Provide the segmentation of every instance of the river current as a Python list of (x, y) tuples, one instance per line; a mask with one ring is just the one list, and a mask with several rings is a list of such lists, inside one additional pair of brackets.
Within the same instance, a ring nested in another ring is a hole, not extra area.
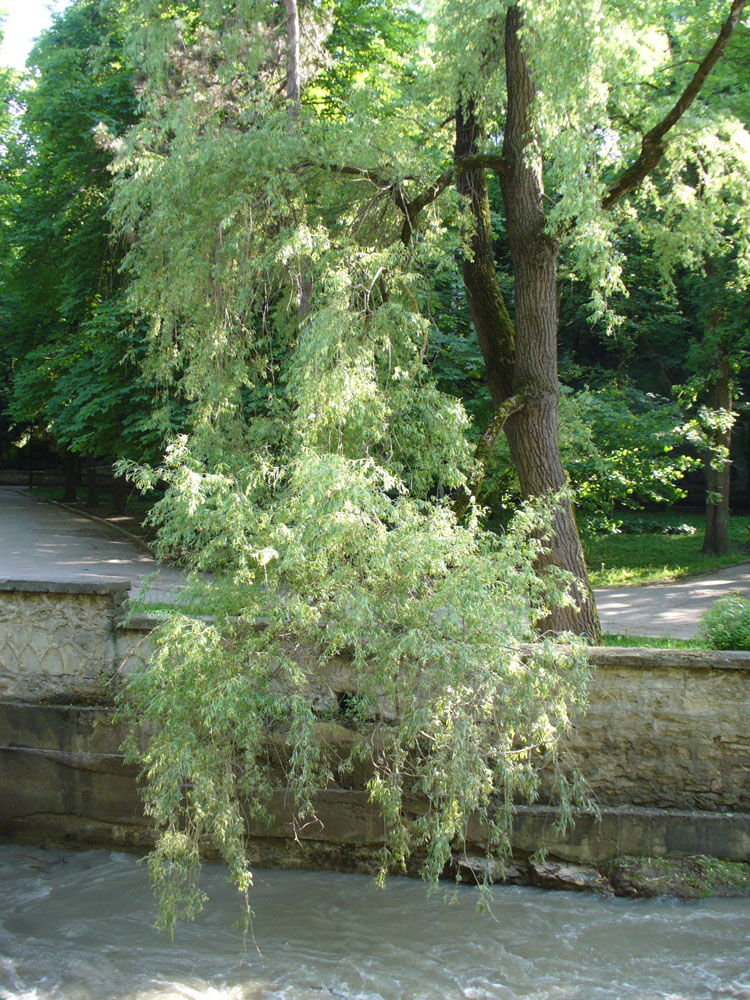
[(155, 911), (145, 869), (130, 855), (100, 851), (74, 853), (0, 844), (0, 999), (5, 1000), (312, 1000), (717, 1000), (750, 1000), (750, 899), (699, 901), (608, 899), (586, 895), (501, 886), (492, 890), (491, 912), (477, 912), (475, 888), (444, 889), (428, 895), (422, 883), (395, 878), (380, 892), (368, 877), (304, 872), (256, 871), (253, 895), (254, 939), (245, 941), (237, 928), (238, 898), (221, 868), (207, 865), (203, 885), (212, 900), (196, 922), (176, 928), (174, 942), (153, 930)]

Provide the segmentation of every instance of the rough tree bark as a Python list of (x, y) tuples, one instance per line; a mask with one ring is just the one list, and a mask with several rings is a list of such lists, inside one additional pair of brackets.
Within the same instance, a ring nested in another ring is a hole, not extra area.
[(287, 29), (286, 78), (286, 92), (287, 98), (290, 103), (290, 113), (295, 117), (299, 115), (300, 107), (300, 43), (299, 16), (297, 0), (284, 0)]
[[(512, 6), (507, 13), (505, 42), (508, 106), (501, 159), (498, 168), (515, 279), (515, 324), (511, 320), (501, 294), (495, 269), (487, 180), (484, 168), (465, 168), (477, 151), (480, 135), (471, 100), (457, 107), (455, 158), (462, 166), (455, 183), (471, 208), (474, 223), (470, 255), (465, 255), (461, 268), (472, 318), (483, 355), (491, 398), (497, 410), (513, 397), (523, 397), (524, 404), (511, 414), (503, 426), (524, 497), (536, 497), (559, 493), (568, 485), (558, 446), (557, 295), (558, 243), (545, 232), (544, 195), (540, 152), (535, 146), (530, 119), (534, 90), (519, 36), (520, 8)], [(577, 581), (572, 588), (578, 607), (554, 608), (539, 626), (542, 631), (558, 632), (569, 630), (599, 640), (601, 632), (573, 511), (569, 500), (559, 501), (551, 534), (538, 568), (562, 567), (572, 572)]]
[[(706, 462), (706, 478), (707, 490), (705, 532), (702, 552), (708, 554), (724, 554), (729, 550), (730, 480), (731, 464), (728, 457), (723, 461), (715, 456), (722, 451), (728, 456), (731, 444), (731, 425), (723, 429), (717, 427), (712, 436), (713, 454), (708, 454)], [(732, 374), (730, 366), (726, 358), (722, 357), (719, 362), (719, 374), (711, 389), (707, 403), (712, 410), (722, 410), (730, 414), (732, 410)]]

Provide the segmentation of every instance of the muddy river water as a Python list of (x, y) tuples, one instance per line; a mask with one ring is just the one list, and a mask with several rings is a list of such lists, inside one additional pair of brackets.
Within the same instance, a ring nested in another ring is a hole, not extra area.
[(130, 855), (100, 851), (70, 854), (2, 843), (0, 849), (0, 996), (4, 1000), (265, 1000), (459, 1000), (626, 1000), (750, 1000), (750, 899), (687, 902), (662, 899), (634, 901), (503, 886), (492, 890), (491, 912), (477, 912), (475, 889), (441, 890), (429, 895), (419, 882), (394, 878), (382, 892), (365, 876), (299, 872), (257, 871), (253, 898), (255, 939), (244, 941), (237, 927), (238, 901), (221, 868), (206, 867), (204, 885), (212, 900), (195, 924), (178, 927), (173, 942), (153, 930), (155, 911), (145, 869)]

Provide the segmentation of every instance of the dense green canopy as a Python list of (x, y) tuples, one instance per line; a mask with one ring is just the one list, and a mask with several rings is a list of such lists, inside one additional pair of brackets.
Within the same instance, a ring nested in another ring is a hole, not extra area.
[[(314, 814), (314, 793), (337, 776), (318, 726), (325, 707), (293, 652), (295, 642), (318, 651), (320, 665), (343, 653), (352, 665), (347, 704), (359, 726), (354, 756), (371, 760), (370, 790), (386, 817), (385, 871), (421, 854), (428, 877), (438, 877), (473, 813), (484, 818), (490, 852), (507, 853), (513, 802), (539, 794), (539, 766), (551, 765), (564, 812), (580, 792), (558, 763), (557, 742), (584, 698), (585, 668), (578, 651), (547, 640), (522, 649), (541, 632), (599, 634), (571, 501), (599, 520), (616, 504), (673, 497), (689, 459), (675, 453), (685, 415), (645, 390), (635, 365), (612, 374), (582, 367), (574, 346), (597, 330), (637, 356), (642, 329), (685, 353), (686, 330), (708, 351), (709, 329), (720, 317), (735, 360), (742, 355), (750, 246), (744, 0), (678, 2), (437, 0), (419, 5), (387, 0), (77, 1), (38, 48), (41, 77), (26, 94), (24, 122), (5, 158), (18, 178), (5, 218), (33, 210), (27, 237), (8, 240), (13, 413), (29, 419), (33, 397), (64, 443), (93, 450), (121, 402), (163, 435), (172, 419), (148, 394), (152, 385), (185, 416), (156, 467), (144, 447), (106, 446), (134, 459), (121, 467), (142, 487), (167, 486), (153, 514), (162, 548), (199, 573), (196, 610), (214, 615), (176, 614), (161, 628), (153, 664), (129, 682), (122, 711), (154, 733), (146, 751), (132, 747), (145, 769), (147, 806), (164, 833), (153, 859), (154, 877), (168, 886), (163, 921), (196, 911), (198, 846), (206, 838), (224, 854), (241, 889), (247, 889), (243, 809), (262, 815), (273, 783), (263, 748), (281, 732), (295, 823)], [(505, 533), (490, 532), (477, 498), (499, 505), (500, 484), (523, 504)], [(561, 391), (558, 374), (559, 314), (574, 391)], [(44, 275), (42, 301), (21, 294), (33, 270)], [(416, 793), (429, 803), (420, 820), (408, 817), (404, 803)], [(123, 382), (110, 380), (120, 357), (135, 361)]]

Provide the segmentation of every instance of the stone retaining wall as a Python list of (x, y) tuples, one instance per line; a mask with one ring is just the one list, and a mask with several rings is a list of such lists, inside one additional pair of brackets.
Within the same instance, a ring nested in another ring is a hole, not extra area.
[(92, 700), (100, 702), (107, 696), (101, 681), (112, 674), (118, 655), (118, 634), (116, 628), (129, 587), (126, 583), (101, 584), (11, 581), (0, 581), (0, 699), (28, 701)]
[[(514, 841), (520, 852), (532, 852), (545, 832), (553, 854), (574, 861), (600, 861), (616, 854), (673, 855), (709, 853), (738, 860), (750, 859), (750, 654), (660, 650), (593, 649), (591, 655), (596, 668), (590, 690), (590, 708), (567, 743), (572, 759), (585, 776), (602, 809), (601, 822), (583, 815), (564, 842), (549, 836), (554, 813), (544, 806), (519, 810)], [(129, 671), (148, 656), (152, 620), (141, 618), (122, 625), (123, 586), (4, 583), (0, 593), (0, 834), (142, 848), (152, 839), (140, 808), (134, 770), (121, 761), (122, 734), (113, 722), (109, 702), (121, 671)], [(254, 859), (273, 864), (297, 863), (341, 867), (365, 867), (379, 843), (380, 819), (362, 791), (341, 786), (328, 789), (318, 803), (322, 826), (304, 831), (303, 843), (294, 846), (280, 788), (274, 826), (253, 831)], [(345, 661), (337, 661), (319, 678), (320, 702), (336, 704), (336, 694), (349, 686)], [(331, 740), (346, 739), (346, 731), (331, 724)], [(471, 836), (481, 846), (481, 830)]]
[(584, 718), (579, 720), (568, 744), (573, 762), (586, 776), (601, 803), (655, 808), (750, 811), (750, 653), (688, 650), (592, 649), (591, 658), (596, 667), (589, 691), (589, 708)]

